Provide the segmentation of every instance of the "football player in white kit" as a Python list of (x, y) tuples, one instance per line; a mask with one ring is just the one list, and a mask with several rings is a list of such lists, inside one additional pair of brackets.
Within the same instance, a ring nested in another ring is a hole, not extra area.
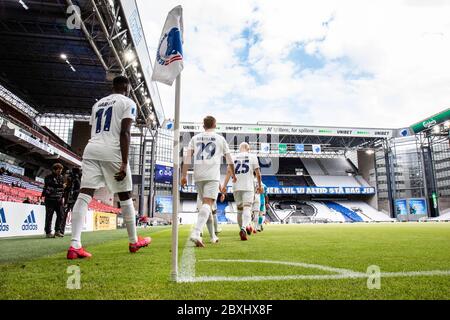
[[(239, 235), (243, 241), (247, 240), (247, 234), (251, 234), (252, 230), (251, 225), (251, 211), (255, 196), (254, 181), (254, 174), (256, 175), (258, 183), (257, 193), (261, 192), (261, 185), (262, 185), (258, 159), (256, 155), (249, 153), (250, 149), (248, 143), (244, 142), (240, 144), (240, 152), (233, 157), (234, 161), (236, 180), (233, 185), (233, 194), (237, 205), (238, 215), (238, 222), (240, 229)], [(221, 192), (226, 192), (226, 187), (231, 175), (230, 169), (225, 179), (224, 184), (221, 188)]]
[(200, 208), (196, 225), (191, 233), (190, 240), (194, 242), (197, 247), (205, 247), (200, 234), (212, 212), (212, 208), (216, 200), (219, 193), (220, 181), (220, 166), (224, 155), (229, 168), (233, 173), (233, 180), (235, 180), (234, 167), (228, 144), (224, 137), (214, 132), (216, 125), (215, 117), (207, 116), (203, 121), (205, 132), (196, 135), (190, 140), (184, 160), (182, 171), (181, 185), (184, 187), (187, 183), (187, 172), (193, 156), (194, 158), (194, 178), (199, 198), (203, 200)]
[(138, 238), (136, 233), (135, 212), (134, 206), (131, 198), (132, 184), (131, 172), (128, 160), (131, 124), (135, 119), (137, 111), (136, 105), (128, 96), (130, 92), (129, 80), (124, 76), (119, 76), (113, 79), (113, 93), (94, 104), (90, 120), (91, 130), (91, 137), (83, 153), (81, 188), (73, 209), (72, 218), (72, 234), (71, 245), (67, 254), (68, 259), (88, 258), (92, 256), (89, 252), (85, 251), (81, 244), (81, 233), (85, 216), (88, 210), (88, 206), (96, 189), (107, 186), (110, 191), (118, 194), (129, 238), (129, 251), (133, 253), (144, 247), (148, 246), (151, 242), (151, 238)]

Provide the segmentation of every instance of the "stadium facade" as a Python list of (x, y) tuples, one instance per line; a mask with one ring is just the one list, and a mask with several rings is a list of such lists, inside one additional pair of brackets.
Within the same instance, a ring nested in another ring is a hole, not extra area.
[[(258, 155), (263, 175), (263, 181), (268, 187), (268, 193), (271, 200), (271, 208), (268, 215), (271, 220), (279, 222), (356, 221), (373, 221), (416, 220), (444, 215), (449, 211), (450, 168), (449, 139), (448, 135), (450, 114), (448, 109), (419, 123), (429, 123), (422, 128), (417, 124), (400, 129), (378, 128), (356, 128), (307, 126), (269, 123), (252, 124), (218, 123), (217, 131), (224, 136), (230, 145), (232, 152), (237, 152), (239, 144), (244, 141), (250, 144), (252, 151)], [(188, 186), (182, 192), (182, 208), (185, 213), (196, 211), (195, 194), (195, 183), (190, 172), (188, 176)], [(229, 193), (226, 203), (218, 204), (221, 222), (233, 221), (233, 215), (236, 211), (229, 185)], [(201, 123), (181, 123), (181, 144), (185, 147), (193, 135), (202, 131)], [(227, 168), (222, 165), (222, 176)]]

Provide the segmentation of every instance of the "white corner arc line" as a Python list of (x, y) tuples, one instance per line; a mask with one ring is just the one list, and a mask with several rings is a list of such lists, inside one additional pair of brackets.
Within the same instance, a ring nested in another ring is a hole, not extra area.
[(302, 262), (277, 261), (269, 260), (252, 260), (230, 259), (204, 259), (199, 261), (208, 262), (215, 262), (248, 263), (274, 264), (292, 266), (296, 266), (298, 267), (315, 269), (342, 274), (366, 274), (347, 269), (331, 267), (322, 265), (302, 263)]
[[(241, 277), (237, 276), (203, 276), (197, 277), (193, 276), (188, 278), (180, 278), (179, 282), (220, 282), (218, 281), (228, 282), (259, 281), (297, 280), (331, 280), (346, 279), (367, 278), (372, 275), (361, 272), (356, 272), (351, 270), (331, 267), (320, 265), (309, 264), (298, 262), (275, 261), (267, 260), (239, 260), (233, 259), (229, 260), (223, 259), (207, 259), (202, 261), (217, 262), (252, 263), (266, 263), (297, 266), (307, 268), (315, 268), (326, 271), (335, 272), (339, 274), (329, 275), (297, 275), (275, 276), (245, 276)], [(384, 272), (380, 273), (380, 277), (405, 277), (428, 276), (450, 276), (450, 270), (432, 270), (430, 271), (391, 272)]]

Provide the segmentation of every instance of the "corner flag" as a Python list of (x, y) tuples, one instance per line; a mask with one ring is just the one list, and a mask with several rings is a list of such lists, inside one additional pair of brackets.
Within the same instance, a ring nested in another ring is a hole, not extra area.
[(156, 59), (152, 77), (152, 81), (158, 81), (171, 86), (176, 78), (181, 72), (183, 69), (183, 52), (182, 48), (183, 40), (183, 26), (182, 7), (178, 6), (169, 11), (161, 36), (157, 51)]
[(171, 276), (173, 281), (178, 281), (178, 222), (179, 200), (180, 152), (180, 147), (179, 143), (180, 139), (179, 133), (180, 119), (181, 81), (181, 72), (183, 69), (183, 52), (182, 48), (183, 40), (183, 29), (182, 6), (177, 6), (169, 12), (163, 29), (157, 51), (157, 55), (153, 72), (152, 80), (164, 83), (171, 86), (176, 78), (175, 95), (174, 121), (173, 128), (174, 132), (173, 153), (173, 173), (172, 196), (172, 261)]

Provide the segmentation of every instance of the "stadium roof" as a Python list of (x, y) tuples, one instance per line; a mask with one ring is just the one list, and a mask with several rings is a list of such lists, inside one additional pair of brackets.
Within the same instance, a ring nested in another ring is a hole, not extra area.
[[(20, 97), (40, 113), (53, 113), (88, 114), (96, 100), (110, 93), (110, 81), (115, 74), (126, 72), (132, 83), (134, 99), (140, 108), (140, 123), (146, 125), (161, 125), (164, 120), (164, 114), (156, 85), (150, 81), (147, 73), (150, 60), (146, 48), (135, 0), (112, 1), (114, 0), (76, 1), (67, 0), (21, 1), (3, 0), (0, 14), (0, 83)], [(76, 9), (78, 8), (82, 19), (77, 19)], [(133, 30), (128, 27), (131, 23)]]

